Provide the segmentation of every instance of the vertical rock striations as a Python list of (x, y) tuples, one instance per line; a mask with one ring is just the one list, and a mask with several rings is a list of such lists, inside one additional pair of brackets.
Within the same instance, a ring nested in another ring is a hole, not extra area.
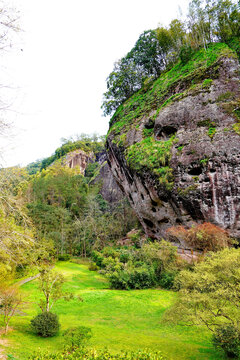
[(214, 44), (207, 51), (201, 50), (186, 65), (178, 64), (171, 70), (163, 75), (146, 89), (142, 89), (120, 107), (111, 120), (107, 141), (108, 162), (115, 178), (127, 196), (148, 236), (158, 239), (165, 235), (167, 228), (180, 224), (189, 226), (194, 222), (209, 221), (226, 229), (234, 236), (240, 238), (240, 112), (239, 63), (235, 54), (225, 44)]

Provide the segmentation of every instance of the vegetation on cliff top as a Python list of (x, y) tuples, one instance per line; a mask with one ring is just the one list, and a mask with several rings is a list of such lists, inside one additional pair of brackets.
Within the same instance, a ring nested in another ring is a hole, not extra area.
[(128, 53), (128, 54), (116, 63), (113, 70), (107, 79), (107, 90), (104, 94), (104, 98), (102, 107), (106, 115), (113, 113), (123, 102), (134, 94), (138, 89), (146, 87), (164, 71), (168, 70), (173, 67), (180, 58), (184, 65), (199, 48), (207, 49), (212, 42), (223, 42), (227, 44), (240, 54), (239, 35), (240, 37), (239, 23), (240, 19), (239, 2), (234, 1), (216, 0), (203, 1), (199, 0), (192, 0), (189, 5), (189, 11), (187, 17), (187, 21), (182, 21), (177, 19), (173, 20), (167, 28), (161, 27), (154, 30), (148, 30), (141, 34), (135, 45)]

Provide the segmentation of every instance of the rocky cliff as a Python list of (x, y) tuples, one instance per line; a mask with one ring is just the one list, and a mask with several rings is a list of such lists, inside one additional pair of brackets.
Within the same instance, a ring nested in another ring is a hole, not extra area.
[(97, 163), (96, 174), (90, 183), (98, 185), (99, 189), (99, 193), (103, 196), (104, 199), (110, 203), (116, 202), (122, 199), (124, 195), (122, 191), (117, 184), (115, 180), (107, 162), (106, 153), (105, 151), (98, 153), (94, 154), (93, 152), (87, 153), (80, 149), (76, 150), (68, 153), (62, 160), (64, 164), (71, 168), (79, 168), (81, 174), (84, 175), (88, 164)]
[(111, 120), (107, 141), (108, 162), (116, 180), (127, 196), (148, 236), (159, 239), (164, 236), (168, 228), (180, 224), (189, 226), (194, 222), (209, 221), (226, 229), (234, 236), (240, 238), (240, 111), (239, 64), (236, 54), (223, 44), (214, 44), (206, 50), (201, 50), (186, 64), (180, 63), (153, 83), (142, 89), (118, 108)]

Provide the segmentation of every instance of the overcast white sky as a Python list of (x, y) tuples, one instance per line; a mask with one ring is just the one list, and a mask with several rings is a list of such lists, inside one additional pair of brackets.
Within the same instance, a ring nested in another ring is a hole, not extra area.
[(112, 69), (114, 62), (123, 56), (131, 49), (141, 33), (145, 30), (156, 28), (158, 24), (168, 25), (173, 18), (179, 17), (179, 6), (185, 14), (189, 0), (54, 0), (12, 0), (20, 13), (20, 22), (22, 31), (16, 40), (15, 49), (7, 54), (3, 55), (4, 71), (0, 69), (2, 73), (2, 78), (13, 86), (11, 111), (7, 111), (4, 117), (8, 120), (14, 120), (15, 126), (14, 130), (15, 136), (11, 141), (11, 145), (2, 142), (5, 148), (4, 157), (4, 166), (23, 165), (44, 157), (50, 156), (61, 143), (60, 139), (76, 134), (85, 133), (92, 133), (107, 134), (109, 118), (104, 118), (100, 109), (103, 93), (106, 89), (105, 80)]

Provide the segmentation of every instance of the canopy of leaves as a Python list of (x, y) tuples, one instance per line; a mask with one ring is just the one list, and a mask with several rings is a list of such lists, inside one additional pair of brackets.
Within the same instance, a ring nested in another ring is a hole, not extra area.
[[(179, 59), (182, 50), (187, 49), (198, 49), (203, 46), (206, 49), (211, 42), (224, 42), (230, 45), (233, 44), (233, 39), (239, 39), (240, 34), (239, 25), (240, 17), (239, 2), (228, 0), (192, 0), (189, 5), (189, 9), (187, 20), (184, 24), (181, 20), (174, 19), (167, 28), (161, 27), (143, 32), (133, 47), (126, 56), (121, 59), (114, 65), (114, 69), (107, 78), (107, 90), (104, 94), (102, 108), (105, 115), (110, 115), (127, 99), (132, 96), (134, 92), (148, 85), (164, 71), (172, 67)], [(239, 52), (240, 46), (236, 47), (236, 41), (234, 41), (235, 49)], [(188, 52), (192, 56), (194, 51)]]
[(240, 331), (240, 314), (239, 310), (240, 296), (240, 249), (225, 249), (217, 253), (212, 253), (202, 262), (196, 265), (193, 271), (182, 270), (179, 275), (176, 281), (175, 286), (180, 289), (178, 299), (175, 305), (168, 313), (166, 317), (172, 321), (180, 323), (184, 325), (205, 325), (212, 331), (222, 326), (231, 325)]

